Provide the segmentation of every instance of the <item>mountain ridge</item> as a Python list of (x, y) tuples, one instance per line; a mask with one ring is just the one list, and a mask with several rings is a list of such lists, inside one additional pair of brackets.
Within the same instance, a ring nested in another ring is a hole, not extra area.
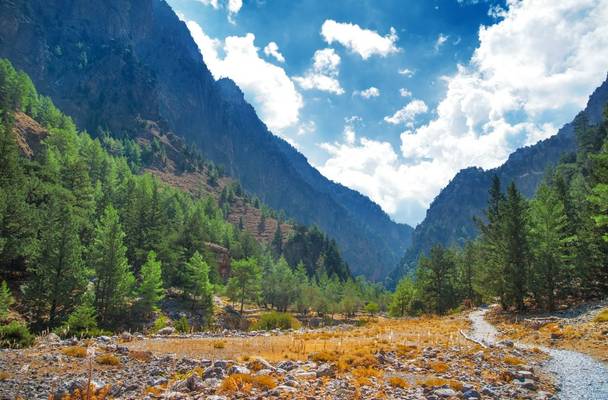
[(363, 274), (375, 280), (382, 280), (398, 262), (409, 241), (412, 227), (395, 223), (370, 200), (323, 177), (283, 140), (273, 135), (247, 102), (241, 102), (226, 80), (215, 81), (188, 30), (165, 1), (159, 0), (142, 0), (136, 6), (125, 0), (109, 0), (102, 5), (80, 4), (71, 0), (3, 2), (0, 7), (4, 22), (0, 27), (0, 53), (29, 74), (41, 93), (47, 95), (79, 125), (96, 134), (106, 131), (117, 137), (137, 137), (142, 119), (155, 121), (163, 131), (176, 133), (199, 147), (205, 157), (220, 165), (248, 191), (276, 210), (283, 210), (299, 223), (318, 226), (337, 241), (354, 274)]
[(413, 269), (420, 254), (426, 254), (436, 242), (447, 246), (455, 245), (460, 246), (477, 235), (477, 229), (473, 221), (473, 216), (480, 216), (487, 205), (489, 187), (494, 174), (498, 175), (504, 185), (514, 181), (524, 196), (529, 198), (534, 195), (547, 170), (559, 162), (561, 157), (576, 150), (576, 142), (574, 122), (579, 115), (584, 114), (592, 125), (600, 122), (603, 108), (608, 101), (608, 78), (591, 94), (585, 107), (572, 121), (567, 123), (558, 130), (556, 134), (533, 145), (520, 148), (511, 153), (506, 161), (498, 167), (486, 170), (478, 167), (465, 168), (458, 172), (436, 197), (427, 210), (425, 218), (414, 230), (411, 247), (407, 250), (398, 268), (391, 273), (389, 279), (390, 285), (394, 285), (399, 278)]

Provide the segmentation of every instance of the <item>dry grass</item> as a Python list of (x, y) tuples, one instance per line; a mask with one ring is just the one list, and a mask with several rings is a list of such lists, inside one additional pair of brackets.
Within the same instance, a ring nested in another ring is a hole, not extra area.
[(607, 308), (603, 310), (594, 318), (594, 320), (595, 322), (602, 323), (608, 322), (608, 308)]
[(216, 349), (224, 349), (226, 346), (226, 341), (224, 340), (215, 340), (213, 343), (213, 348)]
[(443, 373), (447, 371), (449, 367), (448, 366), (445, 362), (437, 361), (436, 362), (432, 362), (430, 365), (430, 367), (434, 372), (439, 373)]
[(62, 353), (65, 355), (72, 357), (83, 358), (87, 356), (87, 350), (85, 347), (81, 346), (72, 346), (62, 349)]
[(224, 379), (220, 387), (220, 392), (225, 393), (235, 393), (239, 392), (246, 393), (250, 393), (254, 388), (265, 391), (275, 388), (277, 385), (276, 379), (270, 376), (266, 375), (257, 376), (248, 374), (233, 374)]
[(108, 353), (104, 354), (103, 354), (96, 356), (95, 360), (98, 364), (103, 365), (117, 366), (121, 364), (120, 359), (116, 356), (112, 354)]
[(68, 396), (63, 397), (62, 400), (104, 400), (109, 399), (109, 393), (111, 386), (107, 385), (97, 390), (91, 383), (89, 391), (85, 390), (76, 389), (73, 393)]
[(7, 371), (0, 371), (0, 381), (4, 381), (8, 380), (11, 376)]
[(525, 364), (524, 360), (521, 359), (517, 357), (506, 355), (503, 360), (505, 364), (516, 366)]
[(392, 386), (398, 388), (404, 389), (409, 387), (410, 386), (408, 382), (402, 378), (394, 376), (388, 379), (388, 383)]
[(223, 339), (224, 347), (216, 345), (217, 339), (198, 338), (194, 339), (170, 339), (137, 341), (125, 344), (132, 350), (149, 351), (156, 353), (173, 353), (181, 357), (194, 357), (214, 359), (237, 359), (245, 354), (251, 357), (261, 357), (271, 362), (275, 362), (287, 359), (298, 360), (312, 359), (318, 362), (336, 362), (344, 369), (360, 366), (373, 366), (374, 354), (380, 350), (400, 352), (414, 358), (422, 348), (429, 346), (438, 347), (459, 346), (468, 347), (472, 346), (458, 334), (458, 330), (467, 328), (468, 323), (464, 318), (436, 317), (425, 317), (416, 319), (396, 320), (381, 318), (362, 327), (331, 332), (326, 331), (240, 338), (230, 337)]

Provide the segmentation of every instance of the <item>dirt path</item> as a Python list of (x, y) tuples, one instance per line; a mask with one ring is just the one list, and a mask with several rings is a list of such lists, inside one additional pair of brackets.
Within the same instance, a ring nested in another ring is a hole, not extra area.
[[(608, 400), (608, 368), (603, 364), (584, 354), (578, 352), (540, 347), (543, 351), (547, 352), (551, 357), (543, 367), (556, 377), (560, 387), (559, 398), (563, 400)], [(495, 327), (485, 320), (484, 314), (488, 311), (484, 309), (472, 312), (469, 317), (473, 325), (471, 336), (476, 339), (489, 345), (496, 344), (498, 332)], [(515, 343), (519, 347), (528, 347), (524, 344)]]

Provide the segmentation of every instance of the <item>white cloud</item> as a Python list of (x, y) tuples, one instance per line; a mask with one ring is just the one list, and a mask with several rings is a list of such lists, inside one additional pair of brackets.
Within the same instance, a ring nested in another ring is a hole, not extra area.
[(243, 4), (242, 0), (228, 0), (227, 9), (228, 7), (228, 19), (230, 23), (234, 24), (235, 22), (234, 18), (242, 8)]
[(299, 136), (310, 134), (315, 132), (316, 130), (316, 123), (313, 121), (308, 121), (300, 124), (297, 129), (296, 134)]
[(418, 223), (424, 216), (424, 209), (458, 171), (468, 166), (495, 167), (504, 162), (512, 151), (523, 145), (532, 144), (555, 133), (558, 127), (570, 120), (583, 108), (590, 93), (605, 79), (608, 68), (608, 0), (509, 0), (502, 19), (489, 27), (480, 27), (479, 45), (468, 64), (460, 67), (455, 74), (445, 79), (447, 90), (436, 111), (436, 117), (421, 127), (405, 130), (401, 135), (400, 155), (390, 143), (361, 138), (341, 143), (325, 143), (320, 146), (328, 152), (329, 158), (319, 168), (327, 177), (366, 193), (399, 221)]
[(278, 46), (276, 42), (269, 42), (267, 46), (264, 49), (264, 53), (266, 56), (270, 56), (274, 57), (277, 61), (281, 63), (285, 62), (285, 58), (284, 57), (280, 52)]
[(388, 123), (396, 125), (398, 124), (407, 123), (408, 125), (412, 125), (416, 116), (427, 112), (428, 108), (424, 101), (415, 99), (411, 101), (406, 105), (402, 108), (395, 112), (392, 116), (387, 116), (383, 119)]
[(414, 71), (410, 69), (406, 68), (402, 68), (404, 69), (399, 69), (398, 72), (401, 75), (403, 75), (408, 78), (413, 76), (414, 75)]
[(354, 91), (353, 94), (355, 96), (359, 96), (363, 98), (367, 99), (380, 96), (380, 90), (377, 88), (372, 86), (367, 89), (360, 91)]
[(321, 34), (326, 42), (331, 45), (335, 41), (361, 56), (365, 60), (374, 55), (378, 55), (384, 57), (390, 54), (398, 52), (400, 50), (396, 45), (398, 37), (394, 28), (390, 27), (390, 33), (385, 36), (382, 36), (376, 32), (371, 30), (361, 28), (359, 25), (350, 23), (339, 23), (331, 19), (324, 22), (321, 29)]
[(444, 34), (440, 33), (437, 38), (435, 43), (434, 48), (435, 52), (438, 52), (441, 46), (448, 40), (449, 36)]
[(215, 9), (217, 9), (219, 8), (219, 4), (218, 0), (197, 0), (201, 3), (207, 6), (211, 6)]
[[(299, 112), (303, 105), (302, 97), (291, 80), (282, 68), (266, 61), (259, 56), (258, 49), (254, 43), (255, 37), (251, 32), (242, 37), (236, 36), (229, 36), (223, 41), (207, 36), (199, 25), (193, 21), (187, 21), (187, 25), (195, 42), (198, 46), (206, 64), (215, 78), (228, 77), (235, 81), (245, 94), (246, 98), (257, 107), (260, 117), (274, 133), (279, 133), (284, 129), (298, 123), (299, 117)], [(219, 56), (219, 50), (223, 50), (224, 58)]]
[(313, 58), (313, 66), (302, 76), (297, 76), (293, 78), (300, 86), (303, 90), (310, 90), (314, 89), (340, 95), (345, 92), (338, 80), (339, 70), (339, 66), (341, 59), (334, 49), (330, 48), (327, 48), (315, 51)]
[(399, 91), (401, 97), (410, 97), (412, 96), (412, 92), (405, 88), (400, 88)]

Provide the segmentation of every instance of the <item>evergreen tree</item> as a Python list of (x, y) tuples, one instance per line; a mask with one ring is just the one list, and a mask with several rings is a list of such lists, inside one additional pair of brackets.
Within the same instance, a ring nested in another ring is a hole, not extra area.
[(275, 231), (273, 239), (271, 244), (276, 258), (280, 257), (283, 253), (283, 240), (280, 221), (277, 221), (277, 227)]
[(227, 285), (226, 290), (229, 294), (231, 301), (240, 303), (240, 311), (242, 314), (245, 301), (258, 301), (261, 282), (261, 274), (256, 259), (250, 258), (236, 261), (232, 263), (232, 268), (231, 275)]
[(513, 305), (519, 310), (524, 310), (524, 300), (528, 290), (528, 275), (530, 263), (530, 257), (528, 223), (528, 206), (525, 200), (517, 189), (514, 183), (511, 183), (508, 188), (504, 206), (505, 252), (504, 267), (505, 279), (505, 291), (503, 301), (506, 305)]
[(161, 262), (156, 259), (156, 253), (153, 251), (149, 251), (146, 262), (142, 266), (140, 272), (141, 278), (141, 282), (138, 289), (140, 312), (144, 315), (149, 315), (157, 306), (159, 302), (164, 296)]
[(8, 315), (9, 310), (10, 306), (14, 303), (14, 298), (13, 298), (6, 282), (7, 281), (3, 281), (0, 285), (0, 321), (4, 320)]
[(118, 214), (112, 206), (107, 206), (96, 228), (90, 262), (95, 272), (95, 306), (100, 323), (104, 326), (115, 322), (116, 318), (125, 313), (125, 309), (131, 295), (134, 282), (134, 277), (129, 268), (126, 256), (126, 248), (123, 243), (125, 235), (119, 222)]
[(391, 302), (389, 307), (389, 311), (392, 316), (401, 317), (410, 312), (410, 308), (413, 301), (416, 296), (416, 290), (415, 285), (411, 277), (406, 276), (399, 281), (395, 290), (392, 296)]
[(34, 265), (29, 271), (31, 278), (25, 288), (26, 297), (34, 310), (39, 323), (48, 317), (48, 326), (54, 327), (72, 311), (86, 287), (86, 272), (82, 258), (82, 247), (79, 236), (79, 227), (71, 203), (70, 194), (64, 194), (60, 188), (52, 195), (48, 209), (44, 216), (44, 222), (41, 232), (41, 250)]
[(186, 291), (191, 297), (193, 310), (197, 308), (202, 311), (203, 314), (210, 314), (212, 310), (212, 286), (209, 279), (209, 267), (197, 250), (185, 265), (185, 278), (184, 287)]
[(457, 296), (455, 284), (455, 278), (456, 266), (451, 252), (440, 245), (436, 245), (431, 249), (429, 258), (423, 257), (420, 259), (417, 272), (417, 283), (420, 288), (422, 297), (428, 309), (437, 314), (442, 314), (455, 306), (457, 302)]

